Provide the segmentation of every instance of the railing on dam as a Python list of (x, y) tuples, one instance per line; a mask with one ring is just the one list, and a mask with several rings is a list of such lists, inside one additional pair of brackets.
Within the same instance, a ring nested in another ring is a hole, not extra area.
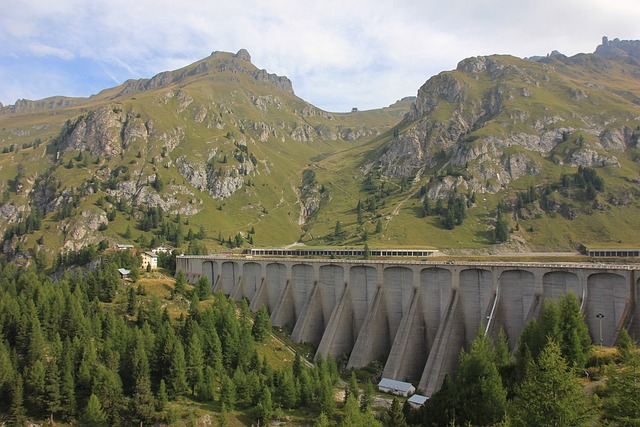
[(208, 255), (204, 256), (178, 256), (176, 266), (192, 283), (202, 276), (207, 277), (214, 291), (221, 291), (235, 299), (248, 298), (252, 311), (264, 304), (268, 309), (274, 326), (290, 325), (294, 342), (308, 342), (317, 347), (317, 354), (349, 357), (347, 367), (362, 367), (378, 360), (385, 360), (384, 377), (401, 380), (412, 379), (428, 396), (438, 389), (445, 375), (454, 373), (460, 348), (468, 347), (481, 323), (492, 336), (503, 328), (513, 349), (526, 322), (536, 316), (543, 301), (572, 291), (578, 298), (594, 341), (613, 346), (621, 328), (626, 328), (634, 339), (640, 338), (640, 319), (635, 315), (640, 287), (640, 265), (579, 263), (489, 262), (445, 262), (434, 260), (415, 261), (403, 259), (383, 260), (362, 260), (247, 257)]
[[(363, 257), (365, 254), (365, 249), (341, 248), (249, 248), (246, 253), (251, 256), (263, 256), (280, 257), (284, 256), (303, 257), (307, 256), (318, 257), (329, 257), (333, 256), (340, 257)], [(370, 256), (387, 257), (426, 257), (435, 255), (439, 251), (432, 249), (372, 249), (368, 252)]]

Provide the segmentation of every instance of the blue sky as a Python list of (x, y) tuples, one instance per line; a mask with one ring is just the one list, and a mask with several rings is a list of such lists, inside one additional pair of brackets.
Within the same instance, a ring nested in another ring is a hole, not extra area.
[(509, 0), (353, 0), (349, 1), (327, 0), (316, 2), (289, 0), (200, 1), (196, 0), (114, 0), (95, 2), (84, 0), (15, 0), (4, 2), (0, 16), (0, 101), (7, 106), (22, 98), (39, 99), (54, 95), (88, 96), (132, 78), (148, 78), (162, 71), (176, 69), (208, 56), (213, 51), (235, 52), (244, 47), (249, 51), (256, 66), (290, 78), (298, 96), (327, 111), (350, 111), (352, 107), (363, 109), (384, 107), (405, 96), (412, 96), (427, 79), (441, 71), (453, 69), (460, 60), (472, 56), (500, 53), (522, 57), (546, 54), (554, 50), (570, 55), (582, 52), (593, 52), (603, 37), (640, 40), (640, 8), (635, 0), (540, 0), (528, 2)]

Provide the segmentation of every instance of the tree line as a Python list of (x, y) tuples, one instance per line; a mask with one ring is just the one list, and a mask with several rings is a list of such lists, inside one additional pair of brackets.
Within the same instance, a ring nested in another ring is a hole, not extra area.
[[(185, 398), (207, 403), (217, 402), (225, 413), (234, 409), (245, 410), (263, 425), (280, 408), (303, 408), (315, 414), (322, 412), (330, 418), (335, 413), (334, 386), (339, 378), (335, 361), (319, 359), (312, 369), (303, 364), (299, 356), (284, 368), (275, 371), (257, 352), (258, 343), (267, 339), (270, 329), (267, 310), (261, 307), (253, 321), (246, 300), (238, 304), (221, 294), (211, 295), (207, 279), (200, 280), (190, 292), (183, 277), (178, 277), (172, 297), (188, 302), (188, 311), (173, 320), (158, 297), (138, 298), (122, 284), (112, 262), (95, 272), (70, 271), (55, 281), (31, 269), (26, 270), (13, 264), (0, 264), (0, 413), (6, 414), (7, 425), (26, 425), (27, 419), (63, 420), (91, 426), (141, 424), (176, 421), (175, 402)], [(116, 301), (113, 291), (129, 295)]]

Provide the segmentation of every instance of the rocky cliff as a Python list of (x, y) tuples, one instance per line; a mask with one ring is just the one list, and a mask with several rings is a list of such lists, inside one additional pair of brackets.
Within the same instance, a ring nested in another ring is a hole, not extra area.
[[(442, 171), (461, 170), (465, 172), (446, 176), (431, 187), (430, 194), (445, 196), (451, 188), (478, 193), (495, 193), (505, 188), (514, 180), (525, 175), (537, 175), (543, 168), (543, 160), (575, 166), (621, 166), (616, 154), (638, 146), (638, 113), (634, 104), (635, 94), (622, 93), (614, 81), (598, 83), (574, 78), (579, 68), (602, 65), (594, 56), (577, 59), (555, 55), (535, 62), (502, 56), (468, 58), (460, 62), (455, 71), (442, 73), (428, 80), (420, 89), (416, 100), (401, 126), (407, 130), (395, 136), (384, 148), (378, 164), (389, 177), (410, 177), (422, 168), (436, 168)], [(610, 97), (622, 104), (615, 115), (604, 114), (597, 107)], [(611, 42), (607, 46), (633, 54), (635, 43)], [(614, 69), (622, 66), (615, 62)]]

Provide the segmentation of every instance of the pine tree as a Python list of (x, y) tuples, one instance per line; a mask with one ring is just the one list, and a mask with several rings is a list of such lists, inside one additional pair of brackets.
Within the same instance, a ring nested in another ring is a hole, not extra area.
[(454, 214), (453, 207), (449, 206), (448, 206), (445, 211), (443, 217), (443, 225), (446, 229), (450, 230), (454, 229), (456, 224)]
[(252, 328), (251, 333), (254, 338), (256, 342), (263, 342), (270, 336), (271, 330), (270, 318), (266, 308), (264, 304), (258, 309)]
[(133, 391), (133, 395), (131, 399), (131, 408), (135, 418), (142, 426), (145, 421), (150, 420), (155, 411), (154, 398), (151, 388), (149, 365), (144, 346), (142, 336), (136, 338), (136, 347), (132, 358), (134, 387)]
[(185, 277), (183, 272), (181, 271), (177, 273), (175, 282), (174, 289), (175, 294), (181, 295), (185, 295), (186, 293), (186, 277)]
[(54, 363), (49, 363), (46, 370), (45, 391), (45, 400), (49, 416), (50, 424), (54, 426), (54, 415), (60, 412), (62, 408), (61, 399), (61, 390), (60, 379), (57, 365)]
[(297, 390), (292, 369), (289, 365), (282, 374), (282, 378), (280, 386), (277, 390), (282, 406), (287, 409), (296, 408), (298, 401)]
[(353, 370), (351, 373), (350, 379), (345, 390), (345, 403), (350, 396), (354, 398), (357, 403), (360, 398), (360, 391), (356, 377), (355, 373)]
[(510, 355), (509, 350), (509, 346), (507, 336), (503, 328), (500, 328), (492, 354), (494, 363), (499, 371), (510, 363), (509, 359)]
[(371, 257), (371, 252), (369, 248), (368, 244), (365, 243), (363, 253), (363, 257), (365, 260), (369, 260)]
[(131, 316), (133, 316), (135, 312), (136, 308), (136, 295), (135, 291), (133, 287), (130, 287), (128, 291), (127, 298), (127, 313)]
[(234, 383), (229, 376), (225, 373), (222, 378), (221, 382), (220, 391), (220, 400), (223, 405), (230, 409), (234, 408), (236, 401), (236, 389)]
[(187, 381), (191, 389), (192, 396), (195, 394), (196, 389), (203, 380), (204, 358), (201, 341), (195, 332), (191, 336), (187, 345), (186, 360), (186, 369)]
[(269, 425), (273, 412), (273, 405), (270, 388), (268, 386), (264, 386), (260, 393), (260, 399), (257, 406), (258, 412), (258, 417), (259, 425), (263, 425), (265, 426)]
[(378, 221), (376, 223), (375, 233), (378, 234), (382, 232), (383, 231), (383, 227), (382, 222), (379, 218)]
[(456, 382), (458, 393), (456, 399), (456, 421), (463, 424), (468, 423), (479, 426), (490, 425), (500, 422), (503, 418), (506, 410), (506, 392), (503, 386), (502, 381), (495, 364), (490, 342), (482, 327), (480, 327), (468, 353), (463, 350), (460, 354), (458, 372), (456, 376)]
[(629, 356), (624, 365), (614, 366), (609, 373), (602, 405), (604, 417), (619, 426), (640, 426), (640, 358), (636, 353)]
[(62, 368), (61, 396), (62, 413), (69, 417), (76, 414), (75, 382), (73, 368), (73, 360), (71, 353), (70, 345), (67, 340), (66, 345), (66, 351), (63, 351)]
[(622, 328), (619, 333), (618, 342), (616, 346), (618, 351), (620, 355), (623, 360), (627, 360), (632, 354), (635, 349), (635, 344), (629, 335), (626, 329)]
[(187, 392), (189, 389), (187, 381), (185, 356), (183, 347), (179, 340), (174, 337), (173, 340), (174, 340), (170, 356), (167, 382), (167, 386), (172, 397), (176, 397)]
[(22, 376), (18, 373), (15, 378), (11, 394), (11, 402), (9, 414), (11, 425), (16, 426), (25, 426), (27, 421), (26, 416), (26, 411), (24, 405), (24, 393)]
[(362, 426), (375, 427), (382, 427), (382, 424), (377, 420), (376, 420), (370, 407), (368, 407), (364, 410), (359, 410), (357, 401), (353, 396), (349, 396), (345, 404), (344, 413), (340, 425), (343, 427), (358, 427)]
[(6, 402), (10, 400), (10, 397), (5, 395), (5, 391), (9, 389), (9, 385), (13, 383), (13, 378), (16, 373), (14, 368), (11, 362), (11, 358), (8, 346), (4, 342), (0, 341), (0, 401)]
[(164, 379), (161, 379), (158, 391), (156, 402), (156, 407), (158, 411), (162, 411), (165, 409), (168, 402), (168, 395), (165, 382)]
[(204, 370), (203, 379), (197, 391), (199, 398), (204, 401), (213, 401), (214, 399), (217, 380), (216, 374), (214, 370), (211, 366), (205, 366)]
[(211, 290), (208, 278), (205, 276), (201, 276), (197, 281), (195, 285), (195, 291), (198, 295), (200, 301), (208, 300), (211, 295)]
[(593, 419), (592, 405), (563, 358), (561, 354), (560, 346), (552, 340), (549, 340), (535, 363), (526, 371), (524, 379), (517, 388), (509, 411), (513, 426), (554, 426), (567, 427), (592, 425)]
[(401, 406), (398, 399), (394, 398), (389, 409), (385, 413), (383, 419), (385, 426), (390, 427), (408, 427), (406, 419)]
[(46, 370), (41, 360), (37, 360), (29, 369), (25, 369), (24, 374), (26, 376), (25, 385), (27, 400), (30, 406), (38, 409), (39, 410), (45, 410), (45, 394)]
[(107, 422), (106, 414), (105, 414), (98, 398), (95, 394), (91, 394), (88, 401), (87, 405), (79, 421), (79, 425), (89, 427), (105, 427), (108, 425)]
[(501, 209), (498, 209), (495, 230), (495, 242), (506, 242), (509, 238), (509, 233), (508, 220), (504, 216)]
[(30, 319), (30, 325), (28, 334), (27, 363), (28, 366), (33, 366), (36, 361), (40, 361), (41, 364), (45, 354), (45, 340), (41, 325), (37, 315), (33, 313)]
[(372, 408), (374, 396), (374, 388), (372, 383), (368, 379), (364, 385), (364, 389), (360, 399), (360, 408), (361, 412), (366, 412)]
[(96, 370), (93, 388), (93, 392), (98, 398), (102, 405), (104, 411), (107, 415), (109, 421), (113, 422), (119, 418), (119, 413), (122, 408), (124, 399), (122, 382), (117, 370), (117, 361), (112, 368), (103, 365), (99, 365)]
[(592, 349), (592, 344), (588, 329), (578, 301), (573, 293), (569, 292), (559, 300), (559, 322), (561, 333), (561, 340), (560, 345), (562, 354), (569, 366), (580, 368), (584, 368), (590, 356)]
[(321, 412), (317, 418), (315, 420), (313, 426), (316, 427), (329, 427), (332, 425), (329, 419), (325, 413)]
[(293, 372), (294, 378), (298, 378), (300, 375), (303, 368), (300, 354), (296, 351), (293, 364)]
[(349, 395), (346, 400), (344, 408), (344, 413), (340, 423), (341, 426), (348, 427), (357, 427), (362, 426), (362, 419), (361, 411), (359, 410), (357, 401), (355, 396)]
[(228, 413), (227, 406), (223, 403), (221, 406), (221, 410), (218, 417), (218, 427), (227, 427), (228, 425)]
[(335, 403), (332, 383), (328, 377), (324, 379), (319, 379), (318, 384), (317, 397), (318, 395), (318, 402), (320, 407), (320, 411), (325, 413), (329, 418), (333, 415), (335, 411)]

